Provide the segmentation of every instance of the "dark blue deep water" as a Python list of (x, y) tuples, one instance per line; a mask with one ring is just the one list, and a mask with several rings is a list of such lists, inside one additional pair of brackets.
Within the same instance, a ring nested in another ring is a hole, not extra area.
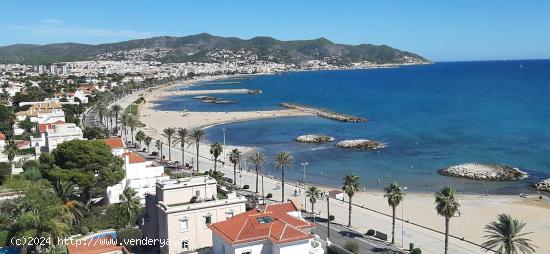
[[(258, 95), (238, 94), (221, 94), (216, 96), (238, 102), (230, 105), (205, 104), (188, 97), (173, 97), (160, 101), (159, 110), (180, 110), (184, 108), (194, 111), (234, 111), (278, 109), (281, 102), (302, 103), (368, 118), (368, 123), (343, 123), (316, 117), (298, 117), (244, 122), (212, 127), (207, 130), (208, 140), (222, 141), (222, 128), (227, 128), (227, 144), (257, 146), (268, 154), (270, 161), (275, 153), (283, 150), (292, 152), (295, 158), (295, 165), (286, 175), (299, 181), (304, 176), (300, 162), (307, 162), (307, 182), (339, 186), (344, 175), (350, 173), (359, 174), (366, 189), (380, 189), (392, 181), (397, 181), (415, 191), (433, 191), (445, 185), (451, 185), (463, 192), (518, 193), (526, 190), (529, 183), (550, 177), (550, 60), (518, 61), (457, 62), (389, 69), (301, 72), (276, 75), (257, 76), (235, 80), (240, 84), (204, 84), (189, 89), (214, 89), (237, 88), (260, 89), (264, 92)], [(530, 177), (524, 181), (490, 183), (439, 176), (436, 170), (450, 165), (468, 162), (497, 163), (518, 167), (529, 173)], [(300, 144), (293, 141), (296, 136), (311, 133), (332, 135), (337, 140), (363, 138), (378, 140), (388, 144), (388, 148), (380, 151), (352, 151), (335, 148), (332, 144)], [(268, 174), (279, 176), (270, 163), (266, 168)]]

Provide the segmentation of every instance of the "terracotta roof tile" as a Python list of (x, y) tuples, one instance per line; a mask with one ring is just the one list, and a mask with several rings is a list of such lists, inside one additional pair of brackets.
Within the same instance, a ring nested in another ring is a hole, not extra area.
[(0, 132), (0, 140), (6, 140), (6, 135), (4, 133)]
[(109, 236), (106, 237), (86, 240), (77, 244), (71, 244), (67, 245), (67, 250), (69, 254), (100, 254), (123, 253), (129, 253), (124, 246), (117, 246), (115, 241)]
[[(261, 240), (269, 240), (275, 243), (282, 243), (308, 239), (314, 237), (303, 229), (314, 227), (314, 224), (299, 218), (289, 215), (288, 213), (297, 211), (296, 205), (289, 201), (288, 203), (276, 204), (267, 205), (263, 211), (255, 209), (246, 212), (235, 216), (228, 220), (208, 225), (211, 230), (230, 244), (237, 244)], [(260, 223), (259, 219), (265, 221)]]
[(130, 152), (125, 152), (127, 153), (123, 153), (122, 156), (123, 158), (128, 157), (129, 161), (129, 163), (142, 163), (146, 161), (144, 158), (134, 153)]
[(123, 148), (125, 147), (122, 138), (118, 137), (113, 138), (103, 139), (104, 142), (113, 149), (119, 148)]

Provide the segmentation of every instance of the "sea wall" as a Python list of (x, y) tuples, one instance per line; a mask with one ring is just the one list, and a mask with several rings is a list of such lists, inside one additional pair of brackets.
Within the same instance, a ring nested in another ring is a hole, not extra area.
[(519, 170), (519, 169), (503, 165), (491, 164), (467, 163), (465, 164), (455, 165), (439, 170), (439, 174), (446, 176), (460, 177), (465, 178), (478, 180), (493, 181), (513, 181), (521, 179), (527, 176), (527, 174)]
[(297, 142), (308, 143), (325, 143), (330, 142), (334, 140), (334, 138), (326, 135), (315, 135), (310, 134), (306, 135), (302, 135), (297, 137), (296, 140)]
[(381, 149), (386, 147), (386, 145), (380, 142), (371, 140), (363, 139), (358, 139), (354, 140), (344, 140), (337, 143), (336, 146), (342, 148), (348, 149), (363, 150), (372, 150)]
[(368, 119), (355, 116), (340, 113), (325, 109), (317, 108), (309, 106), (289, 103), (281, 103), (280, 106), (287, 108), (295, 109), (329, 119), (345, 122), (367, 122)]

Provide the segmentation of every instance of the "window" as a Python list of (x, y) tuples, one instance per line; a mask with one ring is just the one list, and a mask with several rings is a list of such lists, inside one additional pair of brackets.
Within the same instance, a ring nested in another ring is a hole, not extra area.
[(196, 190), (195, 195), (197, 198), (200, 198), (200, 190)]
[(212, 216), (210, 215), (208, 215), (204, 217), (205, 219), (205, 224), (207, 225), (212, 223)]
[(252, 254), (252, 251), (250, 250), (245, 250), (247, 251), (244, 251), (240, 254)]
[(187, 232), (188, 230), (188, 220), (187, 218), (183, 218), (181, 219), (180, 220), (180, 232)]
[(182, 249), (187, 250), (189, 249), (189, 240), (183, 240), (182, 243)]
[(264, 216), (262, 217), (258, 217), (257, 219), (258, 223), (263, 224), (267, 224), (272, 222), (272, 218), (268, 216)]

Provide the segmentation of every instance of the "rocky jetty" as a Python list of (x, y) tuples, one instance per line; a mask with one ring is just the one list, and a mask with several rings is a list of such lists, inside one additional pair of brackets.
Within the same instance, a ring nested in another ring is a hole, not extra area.
[(287, 108), (300, 110), (301, 111), (312, 114), (322, 117), (343, 122), (367, 122), (368, 119), (355, 116), (340, 113), (325, 109), (322, 109), (309, 106), (289, 103), (281, 103), (280, 106)]
[(533, 186), (535, 190), (540, 191), (550, 192), (550, 178), (545, 180), (544, 180), (538, 183), (537, 183)]
[(372, 150), (381, 149), (386, 147), (386, 145), (380, 142), (371, 140), (363, 139), (358, 139), (354, 140), (344, 140), (337, 143), (336, 146), (342, 148), (348, 149), (365, 150)]
[(220, 104), (232, 104), (237, 102), (223, 99), (218, 97), (210, 96), (195, 96), (194, 99), (201, 100), (201, 102), (205, 103)]
[(520, 171), (519, 169), (503, 165), (491, 164), (467, 163), (465, 164), (455, 165), (439, 170), (439, 174), (446, 176), (460, 177), (465, 178), (478, 180), (493, 181), (513, 181), (521, 179), (528, 175), (524, 172)]
[(315, 135), (310, 134), (306, 135), (302, 135), (297, 137), (296, 140), (297, 142), (308, 143), (325, 143), (330, 142), (334, 140), (334, 138), (326, 135)]

